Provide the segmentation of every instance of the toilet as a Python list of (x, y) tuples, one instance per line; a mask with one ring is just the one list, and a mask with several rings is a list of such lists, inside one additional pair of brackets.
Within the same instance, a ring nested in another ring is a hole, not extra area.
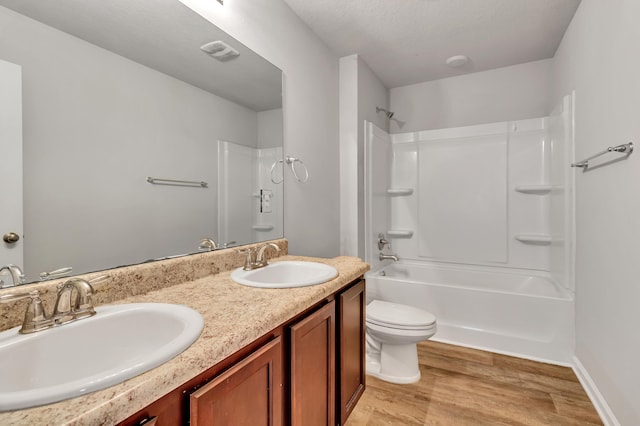
[(417, 343), (428, 339), (436, 333), (436, 319), (434, 315), (421, 309), (405, 305), (378, 300), (373, 300), (367, 305), (366, 314), (366, 340), (367, 344), (366, 357), (366, 373), (390, 383), (404, 384), (417, 382), (421, 377), (418, 365)]

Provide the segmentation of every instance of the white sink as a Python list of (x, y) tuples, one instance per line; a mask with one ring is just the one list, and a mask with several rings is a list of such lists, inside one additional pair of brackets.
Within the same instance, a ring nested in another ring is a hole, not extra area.
[(324, 283), (336, 277), (338, 274), (337, 270), (332, 266), (316, 262), (296, 261), (282, 261), (271, 263), (264, 267), (248, 271), (245, 271), (241, 268), (234, 270), (231, 275), (231, 279), (237, 283), (253, 287), (270, 288), (286, 288), (310, 286)]
[(24, 335), (18, 333), (19, 327), (0, 333), (0, 411), (16, 410), (59, 401), (79, 396), (117, 384), (160, 365), (174, 357), (190, 346), (200, 335), (204, 325), (203, 317), (196, 311), (185, 306), (156, 303), (126, 304), (98, 307), (95, 316), (32, 334)]

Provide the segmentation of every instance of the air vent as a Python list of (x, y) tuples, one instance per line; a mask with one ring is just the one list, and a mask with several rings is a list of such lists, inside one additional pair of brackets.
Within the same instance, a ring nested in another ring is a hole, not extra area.
[(234, 58), (240, 56), (239, 52), (224, 42), (222, 41), (212, 41), (214, 42), (207, 43), (201, 46), (200, 49), (214, 58), (220, 61), (227, 61)]

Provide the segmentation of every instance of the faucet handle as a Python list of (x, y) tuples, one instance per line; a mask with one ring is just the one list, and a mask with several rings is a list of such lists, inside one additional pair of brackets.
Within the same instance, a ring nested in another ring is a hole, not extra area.
[(239, 248), (238, 253), (242, 254), (246, 254), (245, 263), (244, 267), (243, 265), (243, 270), (247, 271), (253, 269), (255, 262), (255, 249), (251, 247), (249, 247), (245, 249), (240, 249)]
[(27, 293), (13, 293), (0, 296), (0, 303), (7, 303), (28, 298), (32, 299), (26, 310), (22, 326), (18, 332), (22, 334), (27, 334), (42, 330), (50, 327), (51, 320), (47, 318), (42, 300), (40, 298), (40, 294), (37, 289)]
[(238, 243), (234, 240), (223, 243), (221, 243), (217, 246), (221, 249), (225, 249), (228, 248), (233, 245)]
[(383, 250), (384, 246), (387, 245), (391, 250), (391, 246), (388, 240), (385, 239), (385, 235), (383, 233), (379, 233), (377, 242), (378, 248), (379, 250)]
[(66, 267), (58, 269), (48, 272), (44, 272), (40, 273), (40, 280), (43, 281), (50, 280), (58, 278), (61, 278), (67, 275), (72, 272), (73, 268), (71, 267)]
[[(96, 284), (107, 280), (112, 277), (111, 276), (107, 274), (103, 274), (93, 278), (86, 280), (90, 285)], [(93, 293), (92, 294), (96, 293), (92, 286)]]
[(39, 290), (34, 290), (30, 292), (18, 293), (11, 293), (0, 296), (0, 303), (8, 303), (32, 297), (32, 298), (39, 297)]

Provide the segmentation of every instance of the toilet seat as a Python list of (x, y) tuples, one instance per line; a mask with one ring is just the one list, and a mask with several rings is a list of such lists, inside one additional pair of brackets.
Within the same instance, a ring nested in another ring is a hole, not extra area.
[(411, 306), (376, 300), (374, 300), (367, 305), (366, 314), (366, 322), (372, 324), (393, 329), (406, 330), (427, 330), (435, 327), (436, 319), (434, 315), (426, 311)]
[(387, 325), (381, 325), (371, 322), (367, 322), (368, 330), (374, 334), (379, 338), (383, 335), (385, 336), (385, 340), (396, 343), (403, 340), (412, 340), (415, 338), (420, 338), (420, 340), (424, 340), (434, 335), (437, 329), (437, 325), (435, 323), (431, 326), (419, 328), (407, 328), (391, 327)]

